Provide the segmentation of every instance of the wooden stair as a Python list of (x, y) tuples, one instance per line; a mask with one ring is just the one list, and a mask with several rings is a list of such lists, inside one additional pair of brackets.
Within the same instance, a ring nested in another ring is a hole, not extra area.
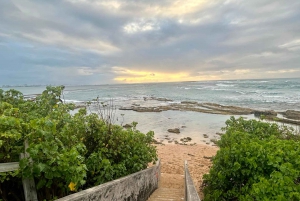
[(150, 197), (148, 200), (149, 201), (183, 201), (184, 199), (184, 198), (181, 191), (180, 193), (180, 189), (164, 188), (158, 188)]
[(169, 174), (161, 173), (161, 175), (158, 189), (154, 191), (148, 200), (149, 201), (183, 201), (184, 199), (184, 175), (176, 174)]

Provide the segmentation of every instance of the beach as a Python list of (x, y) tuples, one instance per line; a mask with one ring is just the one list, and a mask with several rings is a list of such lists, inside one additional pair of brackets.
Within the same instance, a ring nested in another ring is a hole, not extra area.
[(218, 152), (218, 147), (200, 144), (192, 145), (180, 145), (169, 144), (165, 145), (156, 145), (157, 148), (158, 158), (161, 159), (161, 174), (168, 178), (163, 180), (164, 183), (162, 184), (164, 187), (173, 188), (184, 189), (183, 182), (175, 180), (179, 177), (175, 177), (172, 175), (182, 175), (182, 181), (184, 178), (184, 161), (187, 160), (190, 173), (197, 191), (200, 197), (203, 198), (203, 194), (200, 189), (202, 182), (202, 178), (204, 174), (208, 173), (210, 168), (212, 164), (210, 157), (214, 156)]

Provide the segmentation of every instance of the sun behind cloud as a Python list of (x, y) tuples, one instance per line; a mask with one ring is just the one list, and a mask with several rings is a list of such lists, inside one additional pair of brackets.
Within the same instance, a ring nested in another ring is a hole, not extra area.
[(145, 71), (131, 70), (126, 68), (120, 67), (113, 67), (113, 72), (118, 75), (114, 78), (115, 81), (125, 83), (135, 83), (156, 82), (164, 82), (185, 81), (191, 81), (192, 78), (190, 77), (188, 73), (184, 72), (173, 73), (159, 72)]

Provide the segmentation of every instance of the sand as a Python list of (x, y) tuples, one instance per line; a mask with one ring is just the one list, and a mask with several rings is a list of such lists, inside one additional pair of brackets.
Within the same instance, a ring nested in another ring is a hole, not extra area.
[(183, 179), (184, 171), (184, 161), (187, 160), (190, 173), (193, 179), (196, 188), (200, 197), (203, 198), (203, 195), (200, 189), (202, 182), (202, 176), (207, 173), (208, 173), (210, 168), (212, 164), (211, 160), (203, 157), (211, 157), (215, 155), (218, 150), (218, 148), (214, 146), (205, 145), (199, 144), (191, 146), (189, 145), (177, 145), (172, 144), (168, 145), (156, 145), (158, 153), (158, 158), (160, 158), (162, 164), (161, 169), (161, 173), (167, 175), (171, 176), (166, 180), (164, 180), (163, 186), (170, 188), (184, 188), (183, 183), (181, 182), (176, 182), (177, 177), (173, 177), (170, 175), (182, 175)]

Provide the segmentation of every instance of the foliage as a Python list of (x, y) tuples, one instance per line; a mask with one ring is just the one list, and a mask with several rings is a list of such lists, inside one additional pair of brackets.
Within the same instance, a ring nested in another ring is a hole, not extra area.
[[(50, 200), (67, 195), (73, 192), (106, 182), (135, 172), (144, 169), (149, 162), (154, 162), (157, 158), (155, 147), (150, 144), (153, 137), (153, 132), (144, 134), (133, 128), (125, 130), (119, 126), (111, 124), (111, 120), (108, 121), (99, 115), (92, 113), (88, 114), (85, 108), (81, 109), (76, 113), (71, 112), (76, 107), (72, 104), (66, 104), (61, 99), (64, 86), (47, 87), (45, 91), (34, 100), (25, 100), (20, 92), (14, 90), (4, 91), (0, 89), (0, 162), (10, 162), (19, 161), (19, 154), (25, 151), (24, 143), (28, 143), (26, 151), (31, 156), (20, 160), (20, 170), (4, 174), (0, 174), (1, 181), (0, 190), (1, 194), (0, 199), (7, 200), (23, 200), (22, 195), (18, 197), (18, 190), (22, 189), (21, 177), (34, 177), (38, 193), (38, 198), (41, 200), (45, 199)], [(108, 114), (112, 114), (111, 110)]]
[(254, 120), (247, 121), (242, 118), (236, 119), (232, 117), (226, 121), (226, 126), (224, 129), (226, 132), (218, 142), (219, 150), (213, 160), (213, 165), (208, 175), (204, 175), (204, 180), (203, 184), (204, 188), (205, 200), (248, 200), (286, 200), (293, 201), (300, 200), (300, 137), (293, 134), (293, 130), (286, 127), (281, 127), (276, 124), (272, 124)]

